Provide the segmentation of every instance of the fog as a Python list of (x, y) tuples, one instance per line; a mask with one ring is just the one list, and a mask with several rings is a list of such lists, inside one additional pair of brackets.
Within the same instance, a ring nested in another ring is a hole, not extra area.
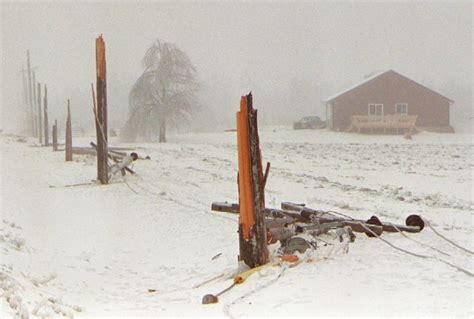
[(143, 71), (141, 61), (146, 50), (156, 38), (174, 43), (187, 53), (196, 67), (201, 85), (200, 98), (201, 107), (191, 126), (192, 130), (233, 128), (240, 95), (252, 91), (262, 124), (290, 124), (304, 115), (325, 115), (321, 100), (363, 78), (366, 74), (378, 70), (392, 69), (454, 100), (451, 124), (460, 131), (472, 128), (472, 75), (473, 71), (472, 54), (472, 3), (467, 1), (454, 3), (364, 2), (232, 3), (198, 1), (182, 3), (153, 2), (139, 3), (105, 3), (45, 2), (1, 3), (1, 127), (7, 131), (22, 132), (24, 120), (21, 70), (26, 64), (26, 50), (30, 50), (37, 81), (48, 85), (50, 120), (57, 118), (61, 125), (65, 118), (66, 100), (70, 98), (74, 124), (89, 128), (94, 127), (90, 84), (95, 82), (95, 38), (102, 33), (106, 42), (109, 119), (111, 128), (120, 128), (127, 118), (129, 89)]

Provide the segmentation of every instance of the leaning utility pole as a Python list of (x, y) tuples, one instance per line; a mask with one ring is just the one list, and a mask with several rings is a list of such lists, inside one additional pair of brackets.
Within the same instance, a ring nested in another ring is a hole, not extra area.
[(43, 105), (44, 117), (43, 115), (44, 121), (44, 126), (43, 124), (44, 130), (44, 144), (45, 146), (49, 146), (49, 131), (48, 114), (48, 110), (47, 91), (47, 87), (48, 86), (44, 85), (44, 98)]
[(73, 157), (72, 146), (72, 131), (71, 118), (70, 105), (70, 101), (68, 98), (67, 105), (67, 118), (66, 122), (65, 143), (65, 160), (68, 161), (72, 161)]
[(41, 84), (39, 83), (37, 83), (37, 90), (38, 98), (37, 96), (38, 122), (38, 133), (39, 131), (38, 137), (40, 145), (43, 143), (43, 132), (42, 127), (43, 125), (42, 120), (42, 116), (41, 97)]
[(265, 178), (263, 173), (259, 143), (257, 120), (257, 110), (253, 108), (253, 102), (251, 93), (246, 96), (241, 96), (240, 110), (237, 114), (237, 136), (239, 173), (238, 178), (239, 200), (240, 209), (239, 224), (239, 236), (240, 254), (239, 259), (244, 261), (249, 267), (253, 268), (267, 263), (269, 259), (267, 244), (267, 233), (264, 216), (265, 212), (265, 203), (264, 194)]
[(97, 76), (96, 81), (97, 105), (95, 105), (96, 100), (93, 93), (94, 111), (96, 127), (97, 145), (97, 179), (103, 184), (108, 184), (108, 140), (107, 109), (106, 61), (105, 56), (105, 43), (101, 34), (96, 40), (96, 74)]

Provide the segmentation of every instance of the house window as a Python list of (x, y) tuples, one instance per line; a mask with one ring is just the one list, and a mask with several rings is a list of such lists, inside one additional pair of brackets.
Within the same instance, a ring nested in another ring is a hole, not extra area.
[(368, 115), (371, 116), (383, 116), (383, 104), (369, 104), (368, 107)]
[(403, 115), (407, 115), (408, 113), (408, 104), (406, 103), (399, 103), (395, 104), (395, 114)]

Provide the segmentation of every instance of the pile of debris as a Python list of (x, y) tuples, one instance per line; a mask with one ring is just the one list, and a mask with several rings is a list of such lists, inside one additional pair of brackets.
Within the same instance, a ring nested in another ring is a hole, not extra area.
[[(110, 147), (108, 149), (107, 155), (109, 162), (108, 168), (109, 172), (109, 179), (118, 172), (120, 171), (123, 177), (127, 172), (133, 175), (136, 174), (129, 166), (132, 162), (138, 159), (144, 159), (149, 160), (151, 156), (141, 157), (135, 152), (128, 153), (124, 152), (134, 150), (130, 148)], [(80, 155), (88, 155), (97, 156), (97, 146), (94, 142), (90, 142), (91, 147), (73, 147), (73, 153)], [(109, 164), (111, 160), (114, 164)]]
[[(303, 204), (298, 204), (287, 202), (283, 202), (280, 209), (274, 208), (266, 208), (264, 221), (267, 232), (267, 244), (272, 244), (280, 241), (281, 247), (279, 249), (282, 255), (293, 255), (297, 252), (302, 254), (308, 249), (317, 249), (317, 243), (321, 236), (341, 242), (343, 251), (347, 252), (349, 243), (354, 242), (355, 238), (354, 232), (363, 233), (370, 237), (378, 237), (384, 232), (405, 232), (416, 233), (421, 231), (424, 227), (424, 220), (418, 215), (411, 215), (406, 218), (405, 225), (398, 225), (386, 222), (381, 222), (378, 217), (373, 216), (366, 221), (353, 218), (336, 212), (312, 209)], [(239, 204), (223, 202), (213, 202), (211, 208), (215, 211), (239, 214)]]

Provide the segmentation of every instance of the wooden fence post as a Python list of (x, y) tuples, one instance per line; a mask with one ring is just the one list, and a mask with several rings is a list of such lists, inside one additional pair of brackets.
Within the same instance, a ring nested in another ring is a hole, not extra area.
[(43, 124), (44, 130), (44, 144), (45, 146), (49, 146), (49, 135), (48, 110), (47, 91), (47, 87), (48, 86), (44, 85), (44, 98), (43, 105), (44, 117), (43, 115), (44, 121), (44, 126)]
[(96, 128), (97, 144), (97, 179), (103, 184), (108, 184), (108, 135), (107, 112), (106, 68), (105, 47), (105, 43), (101, 34), (96, 40), (96, 74), (97, 76), (96, 81), (97, 103), (95, 108), (95, 99), (93, 95), (94, 103)]
[(239, 171), (238, 180), (240, 213), (239, 218), (239, 238), (240, 252), (239, 259), (244, 261), (249, 267), (253, 268), (267, 263), (269, 258), (267, 246), (267, 232), (264, 218), (265, 210), (264, 187), (263, 179), (264, 180), (259, 143), (257, 120), (257, 112), (253, 107), (253, 102), (251, 92), (248, 96), (241, 96), (240, 110), (237, 114), (237, 136)]
[(43, 142), (43, 132), (42, 125), (43, 127), (42, 118), (42, 111), (41, 102), (42, 104), (41, 97), (41, 84), (39, 83), (37, 83), (37, 90), (38, 98), (37, 96), (38, 120), (38, 128), (39, 136), (38, 134), (39, 142), (41, 145)]
[(71, 119), (70, 106), (70, 102), (68, 98), (67, 113), (67, 115), (65, 139), (65, 160), (68, 161), (72, 161), (73, 157), (72, 146), (72, 132)]
[(58, 142), (57, 137), (58, 131), (57, 124), (57, 120), (55, 120), (55, 122), (52, 128), (52, 135), (53, 151), (58, 151)]

